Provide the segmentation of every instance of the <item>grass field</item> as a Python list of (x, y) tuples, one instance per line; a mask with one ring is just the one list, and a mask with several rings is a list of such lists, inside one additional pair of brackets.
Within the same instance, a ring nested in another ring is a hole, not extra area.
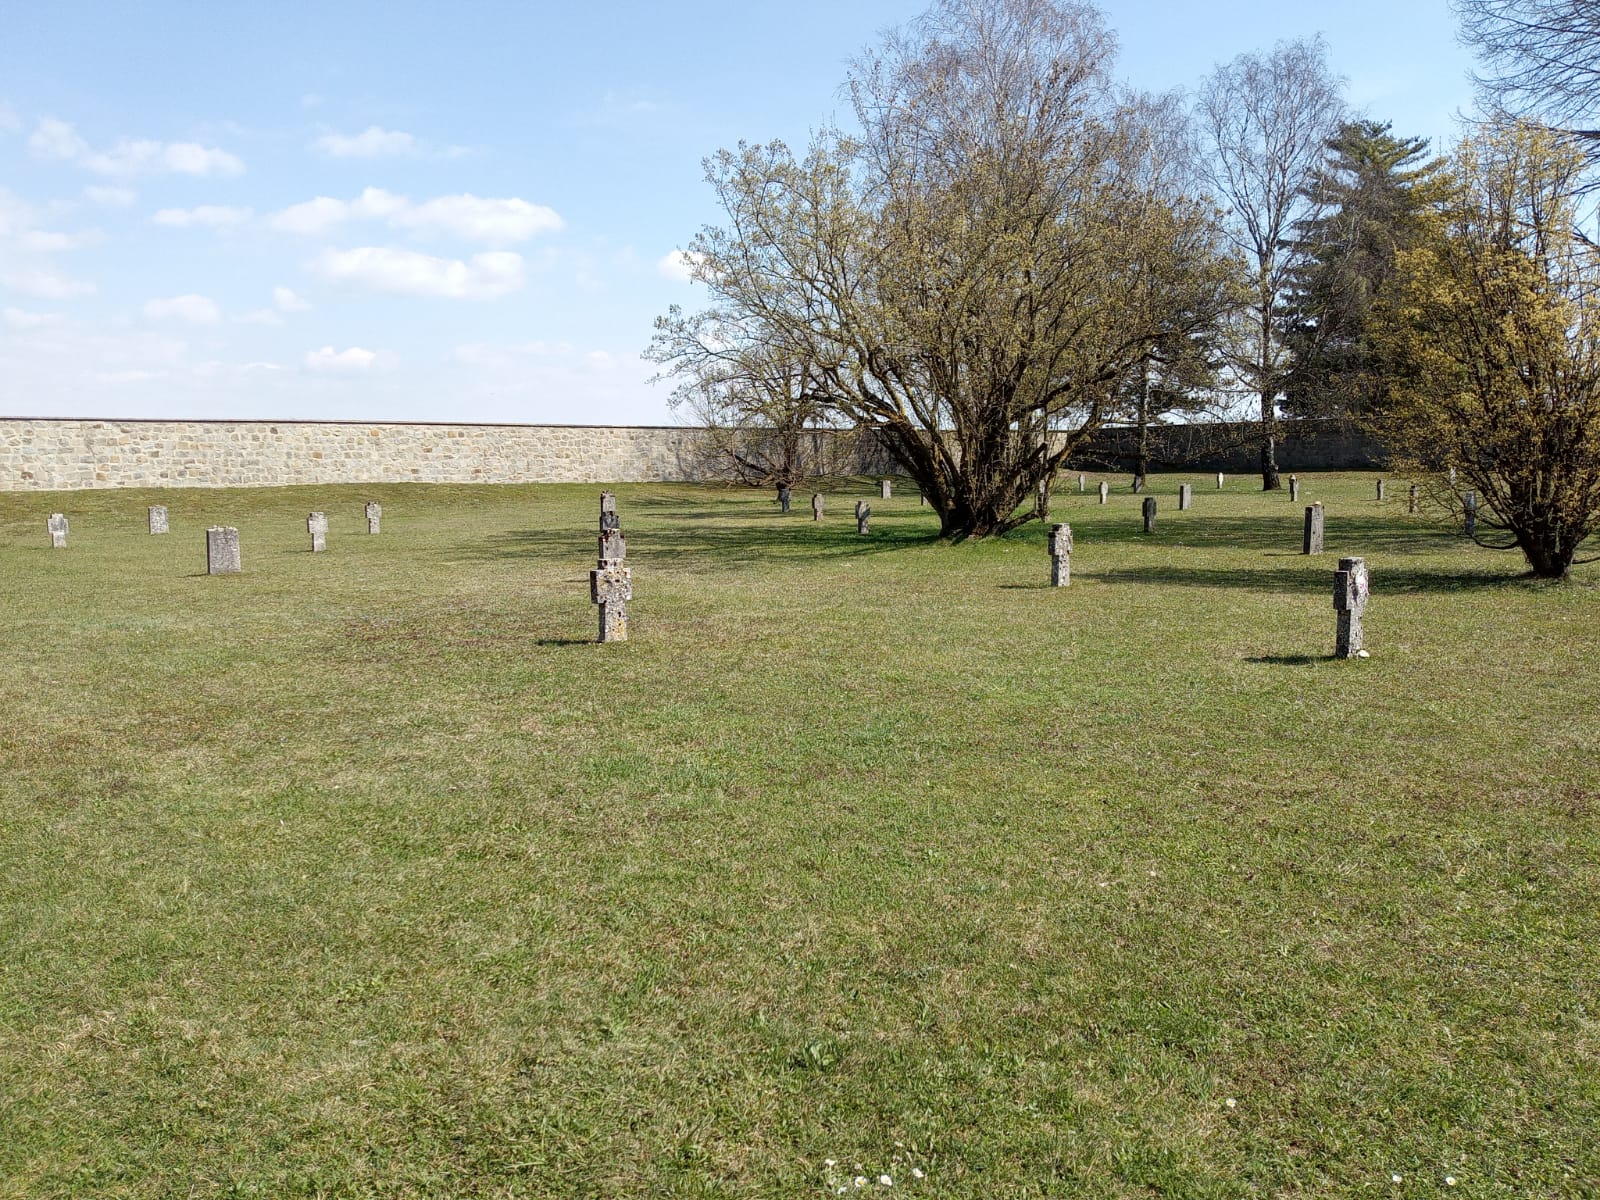
[[(765, 493), (640, 484), (616, 488), (635, 584), (631, 642), (599, 647), (588, 593), (600, 488), (396, 486), (0, 495), (0, 1197), (807, 1197), (854, 1191), (946, 1197), (1597, 1196), (1600, 1178), (1600, 565), (1559, 586), (1527, 580), (1519, 557), (1485, 551), (1373, 494), (1371, 475), (1308, 476), (1304, 497), (1328, 503), (1328, 554), (1300, 557), (1300, 507), (1240, 480), (1197, 478), (1195, 510), (1177, 512), (1177, 476), (1156, 477), (1158, 532), (1145, 537), (1124, 477), (1105, 508), (1074, 491), (1056, 504), (1077, 538), (1071, 588), (1051, 590), (1040, 525), (983, 544), (943, 545), (914, 495), (881, 502), (867, 480), (839, 482), (820, 526), (801, 495), (787, 518)], [(1372, 567), (1367, 661), (1333, 661), (1332, 568), (1355, 552)], [(203, 527), (239, 526), (245, 574), (205, 577)], [(329, 552), (312, 556), (303, 523), (313, 507), (330, 513)], [(43, 522), (56, 509), (72, 520), (69, 548), (51, 551)], [(144, 505), (168, 503), (173, 533), (148, 536)], [(857, 537), (849, 508), (871, 492), (873, 533)], [(383, 534), (360, 532), (367, 498), (384, 503)]]

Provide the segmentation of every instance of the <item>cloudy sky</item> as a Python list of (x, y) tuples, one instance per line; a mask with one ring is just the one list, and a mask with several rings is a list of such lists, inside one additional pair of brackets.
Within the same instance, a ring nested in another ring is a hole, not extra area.
[[(843, 111), (838, 91), (849, 55), (924, 9), (921, 0), (822, 0), (804, 5), (749, 3), (256, 3), (55, 3), (0, 6), (0, 416), (229, 417), (673, 423), (666, 392), (641, 357), (656, 313), (696, 299), (675, 252), (717, 215), (699, 165), (705, 155), (739, 140), (804, 142), (810, 129)], [(1121, 41), (1120, 73), (1141, 88), (1192, 87), (1218, 60), (1286, 38), (1322, 32), (1353, 104), (1409, 133), (1449, 143), (1471, 95), (1446, 0), (1328, 4), (1115, 0), (1103, 6)]]

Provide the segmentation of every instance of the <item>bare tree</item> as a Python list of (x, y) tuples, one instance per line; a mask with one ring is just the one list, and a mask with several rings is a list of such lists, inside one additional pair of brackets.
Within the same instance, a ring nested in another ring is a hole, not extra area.
[(1295, 224), (1310, 215), (1305, 186), (1321, 160), (1325, 142), (1336, 132), (1344, 113), (1340, 82), (1328, 70), (1324, 43), (1319, 38), (1277, 44), (1270, 55), (1244, 54), (1217, 68), (1202, 87), (1197, 104), (1198, 119), (1209, 153), (1207, 168), (1210, 182), (1230, 212), (1228, 229), (1235, 246), (1248, 259), (1248, 302), (1240, 311), (1227, 364), (1235, 375), (1259, 397), (1262, 436), (1260, 460), (1264, 491), (1282, 486), (1276, 458), (1277, 404), (1289, 362), (1279, 323), (1279, 307), (1295, 266), (1287, 242)]
[(1460, 39), (1475, 51), (1484, 69), (1473, 77), (1491, 114), (1530, 117), (1590, 140), (1600, 140), (1600, 128), (1595, 127), (1600, 116), (1600, 4), (1592, 0), (1453, 0), (1461, 24)]
[(780, 144), (723, 151), (707, 164), (728, 224), (702, 231), (690, 248), (712, 307), (694, 315), (675, 310), (659, 320), (650, 355), (677, 375), (726, 350), (729, 337), (807, 366), (810, 380), (832, 412), (875, 433), (929, 498), (948, 537), (986, 536), (1043, 515), (1036, 497), (1075, 446), (1116, 409), (1121, 383), (1153, 343), (1205, 320), (1226, 269), (1210, 251), (1215, 235), (1211, 207), (1191, 195), (1155, 193), (1136, 167), (1139, 127), (1135, 108), (1119, 99), (1108, 77), (1114, 42), (1093, 7), (1054, 0), (941, 0), (927, 16), (854, 63), (849, 88), (861, 135), (825, 132), (799, 160)]

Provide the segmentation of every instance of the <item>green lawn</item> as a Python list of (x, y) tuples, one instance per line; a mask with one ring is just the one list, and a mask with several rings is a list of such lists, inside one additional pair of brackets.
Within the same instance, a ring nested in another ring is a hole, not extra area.
[[(1406, 508), (1403, 480), (1377, 505), (1370, 475), (1307, 476), (1303, 497), (1328, 503), (1327, 554), (1299, 556), (1301, 508), (1245, 479), (1196, 478), (1195, 510), (1177, 512), (1177, 476), (1156, 477), (1158, 532), (1147, 538), (1123, 476), (1105, 508), (1072, 489), (1056, 505), (1077, 539), (1072, 587), (1052, 591), (1040, 525), (982, 544), (942, 545), (914, 493), (884, 503), (865, 479), (835, 485), (821, 526), (755, 492), (640, 484), (616, 488), (636, 588), (630, 643), (597, 646), (586, 577), (595, 555), (598, 486), (393, 486), (0, 495), (0, 1197), (824, 1196), (847, 1190), (946, 1197), (1588, 1196), (1600, 1182), (1600, 566), (1559, 587), (1527, 580), (1520, 557), (1482, 550)], [(1354, 552), (1372, 567), (1367, 661), (1333, 661), (1332, 568)], [(205, 577), (203, 527), (239, 526), (245, 574)], [(312, 507), (330, 513), (329, 552), (312, 556), (303, 522)], [(51, 551), (43, 521), (55, 509), (72, 519), (69, 548)], [(173, 533), (146, 534), (144, 505), (168, 503)], [(870, 494), (873, 532), (858, 538), (849, 509)], [(361, 504), (384, 503), (383, 534), (365, 536)]]

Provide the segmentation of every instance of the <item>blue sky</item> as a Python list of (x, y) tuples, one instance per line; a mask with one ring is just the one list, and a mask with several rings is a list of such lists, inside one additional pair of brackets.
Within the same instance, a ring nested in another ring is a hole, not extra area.
[[(0, 415), (380, 419), (652, 424), (676, 421), (641, 355), (656, 314), (697, 297), (673, 267), (674, 251), (718, 215), (700, 167), (702, 157), (742, 139), (804, 144), (809, 130), (841, 112), (845, 59), (925, 8), (921, 2), (823, 0), (816, 4), (384, 4), (56, 3), (0, 7)], [(1120, 0), (1101, 4), (1122, 45), (1118, 73), (1143, 89), (1192, 88), (1219, 60), (1321, 31), (1354, 106), (1443, 147), (1459, 134), (1452, 115), (1471, 106), (1467, 58), (1444, 0), (1399, 4), (1179, 3)]]

